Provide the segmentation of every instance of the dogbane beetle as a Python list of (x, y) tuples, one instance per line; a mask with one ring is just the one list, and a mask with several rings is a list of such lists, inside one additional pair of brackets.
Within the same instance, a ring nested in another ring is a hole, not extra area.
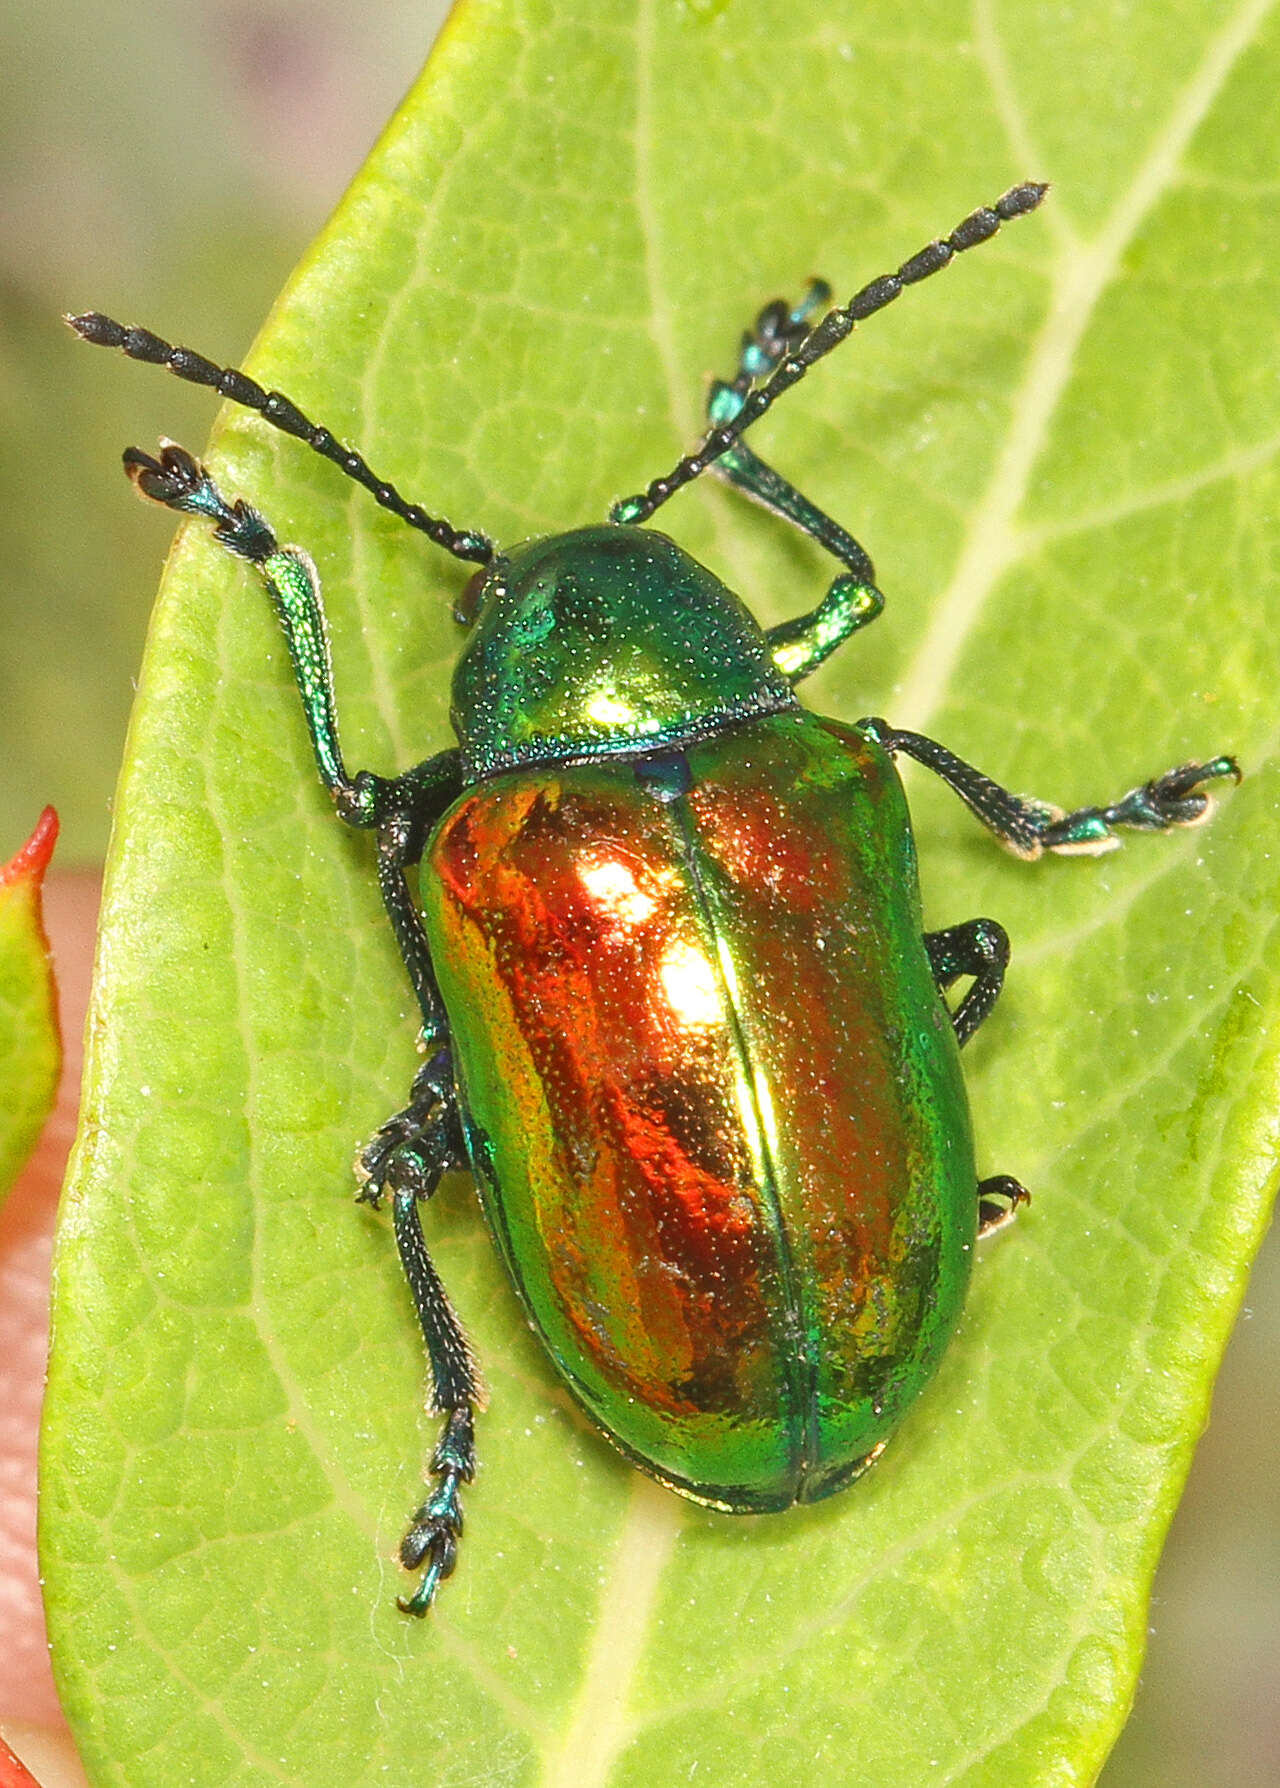
[[(744, 337), (737, 374), (710, 387), (709, 431), (697, 449), (598, 524), (508, 547), (424, 512), (284, 397), (243, 374), (96, 313), (67, 319), (82, 337), (215, 389), (326, 456), (401, 519), (477, 570), (456, 610), (469, 635), (452, 678), (456, 746), (397, 776), (347, 772), (339, 744), (324, 615), (313, 565), (179, 446), (123, 457), (143, 496), (212, 523), (218, 543), (256, 568), (282, 622), (320, 775), (342, 820), (375, 833), (380, 891), (421, 1010), (425, 1058), (406, 1103), (359, 1155), (360, 1199), (391, 1205), (396, 1240), (425, 1340), (442, 1432), (400, 1559), (422, 1577), (400, 1607), (420, 1616), (455, 1565), (463, 1486), (474, 1474), (478, 1371), (424, 1241), (418, 1210), (449, 1168), (472, 1170), (493, 1236), (533, 1326), (579, 1405), (626, 1457), (676, 1492), (726, 1512), (763, 1512), (829, 1496), (865, 1471), (935, 1369), (962, 1308), (975, 1237), (1003, 1222), (1028, 1194), (1006, 1175), (978, 1182), (959, 1051), (996, 1002), (1010, 953), (1005, 930), (987, 917), (924, 932), (912, 834), (894, 759), (903, 754), (937, 773), (1016, 856), (1109, 850), (1120, 826), (1159, 831), (1206, 817), (1206, 782), (1239, 773), (1230, 756), (1177, 766), (1107, 805), (1070, 811), (1012, 794), (932, 740), (873, 717), (845, 725), (802, 708), (794, 687), (884, 606), (863, 545), (745, 445), (744, 432), (858, 324), (1042, 201), (1044, 185), (1018, 185), (837, 308), (820, 281), (797, 304), (769, 303)], [(843, 567), (816, 609), (764, 631), (733, 592), (667, 537), (642, 525), (680, 488), (710, 468), (816, 540)], [(952, 1010), (942, 997), (961, 978), (971, 983)]]

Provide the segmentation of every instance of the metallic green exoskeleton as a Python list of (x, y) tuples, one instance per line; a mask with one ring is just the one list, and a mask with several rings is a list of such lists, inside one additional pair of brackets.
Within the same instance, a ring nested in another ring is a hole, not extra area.
[[(1045, 188), (1024, 184), (812, 324), (831, 294), (817, 283), (798, 305), (769, 304), (745, 339), (736, 377), (712, 386), (706, 440), (643, 494), (616, 504), (607, 523), (502, 549), (407, 502), (278, 392), (96, 312), (69, 320), (81, 335), (220, 390), (332, 459), (397, 515), (479, 569), (456, 612), (470, 631), (452, 682), (457, 746), (396, 777), (347, 773), (340, 751), (320, 593), (311, 564), (243, 501), (230, 502), (182, 448), (124, 455), (139, 491), (176, 511), (212, 520), (219, 543), (255, 566), (281, 617), (320, 773), (344, 821), (376, 832), (380, 889), (421, 1009), (426, 1057), (407, 1104), (362, 1151), (360, 1196), (375, 1206), (390, 1193), (396, 1238), (425, 1338), (443, 1433), (430, 1465), (435, 1484), (400, 1548), (403, 1564), (424, 1574), (403, 1608), (421, 1615), (455, 1562), (463, 1484), (473, 1477), (477, 1370), (426, 1248), (417, 1210), (449, 1167), (470, 1167), (514, 1287), (577, 1402), (629, 1458), (676, 1491), (729, 1512), (777, 1509), (831, 1494), (867, 1468), (934, 1370), (960, 1313), (976, 1236), (1003, 1221), (1027, 1194), (1007, 1176), (978, 1183), (959, 1050), (996, 1001), (1009, 955), (1005, 932), (987, 918), (923, 932), (911, 829), (893, 758), (902, 753), (934, 769), (1016, 855), (1111, 849), (1117, 826), (1160, 830), (1204, 818), (1208, 780), (1239, 774), (1229, 756), (1174, 768), (1109, 805), (1070, 812), (1012, 795), (933, 741), (870, 718), (845, 726), (802, 709), (793, 687), (884, 605), (869, 557), (857, 541), (744, 445), (743, 431), (861, 320), (1040, 202)], [(710, 467), (818, 540), (844, 567), (817, 609), (767, 631), (709, 569), (643, 523), (680, 487)], [(942, 996), (960, 977), (971, 985), (952, 1010)]]

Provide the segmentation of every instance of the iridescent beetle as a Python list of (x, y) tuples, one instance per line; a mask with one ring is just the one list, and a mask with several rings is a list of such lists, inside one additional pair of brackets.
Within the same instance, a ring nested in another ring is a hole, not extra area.
[[(464, 1335), (428, 1255), (417, 1211), (449, 1168), (471, 1168), (495, 1239), (531, 1321), (581, 1407), (627, 1457), (673, 1490), (726, 1512), (762, 1512), (828, 1496), (864, 1472), (936, 1367), (960, 1312), (976, 1237), (1005, 1219), (1028, 1194), (1010, 1177), (978, 1182), (959, 1049), (993, 1008), (1009, 957), (1005, 930), (988, 918), (923, 933), (910, 819), (893, 761), (900, 752), (931, 768), (1017, 856), (1110, 849), (1116, 827), (1162, 830), (1206, 817), (1205, 782), (1239, 773), (1230, 756), (1179, 766), (1106, 806), (1064, 811), (1013, 795), (930, 739), (869, 718), (847, 726), (802, 709), (793, 687), (884, 606), (864, 547), (743, 444), (743, 432), (862, 320), (1041, 202), (1045, 187), (1024, 183), (810, 326), (832, 294), (818, 281), (798, 305), (769, 304), (744, 340), (738, 375), (712, 386), (706, 440), (643, 494), (615, 503), (608, 522), (505, 549), (414, 506), (278, 392), (98, 313), (68, 319), (81, 336), (220, 391), (331, 459), (393, 513), (478, 570), (458, 608), (470, 635), (454, 673), (452, 715), (459, 745), (396, 777), (348, 773), (340, 751), (321, 598), (312, 564), (177, 446), (123, 456), (138, 490), (173, 510), (210, 519), (219, 543), (257, 568), (282, 621), (321, 777), (346, 823), (375, 831), (380, 890), (421, 1009), (426, 1056), (407, 1103), (362, 1150), (360, 1197), (376, 1207), (390, 1194), (396, 1239), (425, 1339), (443, 1433), (430, 1465), (437, 1484), (413, 1518), (400, 1558), (423, 1576), (402, 1609), (422, 1615), (455, 1562), (463, 1485), (473, 1477), (477, 1374)], [(844, 568), (814, 611), (766, 631), (709, 569), (644, 524), (672, 494), (710, 467), (817, 540)], [(941, 997), (962, 976), (972, 982), (952, 1012)]]

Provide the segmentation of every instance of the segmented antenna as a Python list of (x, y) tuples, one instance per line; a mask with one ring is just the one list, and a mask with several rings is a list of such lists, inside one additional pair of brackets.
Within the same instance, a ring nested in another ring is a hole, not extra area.
[(618, 501), (609, 512), (611, 521), (628, 524), (643, 523), (679, 489), (691, 482), (733, 447), (738, 438), (816, 363), (849, 335), (856, 325), (886, 307), (907, 287), (934, 275), (959, 254), (995, 236), (1001, 224), (1036, 209), (1048, 190), (1047, 184), (1025, 183), (1008, 191), (992, 205), (973, 211), (947, 237), (932, 242), (892, 273), (876, 278), (856, 293), (846, 306), (830, 310), (795, 349), (784, 358), (763, 385), (745, 398), (741, 410), (728, 422), (711, 429), (695, 452), (681, 459), (667, 474), (652, 481), (644, 492)]
[(214, 389), (223, 396), (255, 412), (284, 433), (300, 440), (371, 493), (378, 504), (459, 559), (486, 564), (495, 556), (496, 545), (481, 532), (457, 529), (447, 520), (429, 515), (419, 504), (407, 502), (393, 485), (375, 475), (359, 452), (342, 445), (328, 429), (312, 423), (291, 400), (276, 390), (269, 391), (238, 369), (219, 366), (191, 350), (170, 343), (142, 328), (124, 325), (98, 312), (66, 316), (65, 321), (87, 343), (118, 349), (134, 360), (164, 366), (182, 380)]

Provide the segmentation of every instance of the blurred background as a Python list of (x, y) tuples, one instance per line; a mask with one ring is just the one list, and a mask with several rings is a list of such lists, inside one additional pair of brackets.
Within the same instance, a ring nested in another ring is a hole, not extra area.
[[(46, 0), (38, 9), (3, 0), (0, 20), (6, 99), (0, 121), (4, 176), (0, 184), (0, 631), (0, 858), (19, 846), (46, 800), (63, 815), (59, 866), (97, 869), (107, 846), (112, 794), (147, 617), (171, 525), (131, 501), (118, 467), (120, 447), (163, 430), (196, 446), (206, 437), (215, 410), (209, 396), (77, 345), (58, 320), (63, 310), (96, 308), (142, 323), (228, 363), (241, 360), (279, 288), (422, 63), (446, 7), (442, 0), (240, 0), (169, 0), (161, 15), (120, 0)], [(1148, 1660), (1133, 1720), (1102, 1777), (1104, 1788), (1227, 1788), (1280, 1780), (1280, 1373), (1280, 1241), (1273, 1235), (1261, 1258), (1154, 1594)], [(12, 1693), (0, 1675), (0, 1718), (11, 1709)]]

